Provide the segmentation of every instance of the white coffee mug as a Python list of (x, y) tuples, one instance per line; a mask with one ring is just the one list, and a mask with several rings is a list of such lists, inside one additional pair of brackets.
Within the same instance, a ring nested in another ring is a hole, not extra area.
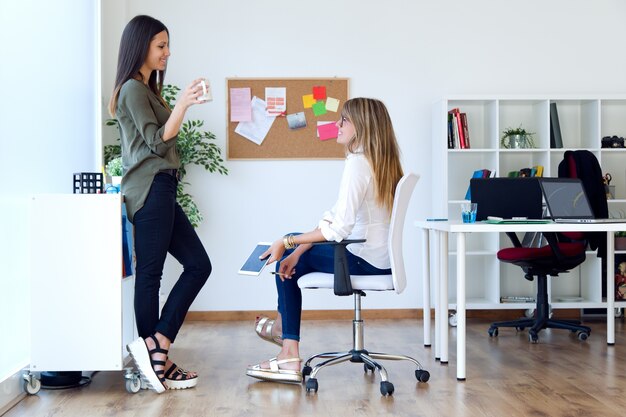
[(199, 85), (201, 86), (202, 90), (202, 95), (198, 97), (198, 101), (212, 101), (212, 96), (209, 82), (206, 80), (202, 79)]

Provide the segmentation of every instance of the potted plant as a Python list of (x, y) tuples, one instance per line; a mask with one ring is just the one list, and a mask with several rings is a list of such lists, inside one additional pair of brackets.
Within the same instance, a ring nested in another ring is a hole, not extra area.
[(121, 179), (123, 175), (123, 171), (121, 155), (110, 160), (106, 165), (106, 171), (111, 178), (111, 184), (116, 186), (121, 184)]
[[(186, 166), (189, 164), (202, 166), (211, 173), (216, 172), (227, 176), (228, 170), (223, 164), (223, 160), (219, 146), (211, 141), (215, 140), (215, 135), (208, 131), (202, 130), (203, 120), (187, 120), (182, 125), (177, 138), (177, 150), (180, 158), (179, 181), (177, 192), (177, 200), (194, 227), (198, 227), (203, 218), (195, 202), (190, 194), (185, 191), (185, 187), (190, 184), (185, 180), (186, 172)], [(173, 108), (180, 88), (173, 85), (168, 84), (163, 86), (162, 96), (170, 108)], [(121, 156), (121, 149), (119, 144), (104, 146), (104, 157), (106, 165), (111, 159)], [(104, 124), (118, 128), (120, 123), (115, 119), (107, 119)]]
[(534, 148), (535, 146), (533, 136), (536, 133), (527, 132), (521, 125), (517, 128), (508, 128), (503, 131), (501, 140), (501, 144), (503, 148), (510, 149), (515, 149)]
[(615, 232), (615, 240), (614, 247), (615, 245), (615, 250), (626, 250), (626, 231), (618, 231), (620, 232)]

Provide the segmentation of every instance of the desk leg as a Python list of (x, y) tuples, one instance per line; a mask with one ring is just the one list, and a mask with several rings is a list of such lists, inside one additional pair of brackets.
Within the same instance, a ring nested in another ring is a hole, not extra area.
[(607, 299), (607, 344), (611, 346), (615, 344), (615, 286), (614, 276), (615, 272), (614, 267), (614, 233), (609, 231), (607, 235), (606, 277)]
[(441, 257), (440, 248), (440, 232), (436, 231), (429, 231), (432, 235), (431, 241), (433, 245), (435, 257), (434, 258), (434, 262), (430, 265), (431, 269), (431, 277), (435, 277), (434, 286), (435, 324), (435, 340), (434, 338), (435, 347), (434, 352), (435, 360), (439, 361), (441, 357), (441, 324), (440, 297), (439, 297), (441, 285), (440, 272)]
[(441, 359), (441, 364), (447, 364), (449, 355), (449, 340), (448, 317), (448, 305), (449, 301), (448, 296), (448, 232), (439, 232), (440, 236), (439, 247), (439, 264), (440, 262), (439, 271), (440, 274), (438, 278), (440, 283), (439, 300), (440, 319)]
[(462, 381), (466, 380), (466, 233), (457, 233), (456, 237), (457, 239), (457, 303), (456, 309), (457, 327), (457, 380)]
[(426, 229), (421, 229), (422, 245), (422, 271), (423, 293), (423, 329), (424, 347), (431, 347), (431, 315), (430, 292), (430, 264), (429, 231)]

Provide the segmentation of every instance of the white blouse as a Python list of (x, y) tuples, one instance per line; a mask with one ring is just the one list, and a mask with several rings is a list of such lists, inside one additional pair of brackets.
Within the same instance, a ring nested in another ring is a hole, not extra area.
[(360, 154), (348, 154), (341, 180), (338, 198), (332, 209), (324, 213), (323, 217), (318, 226), (326, 240), (339, 242), (345, 239), (366, 239), (366, 242), (350, 244), (346, 247), (351, 253), (362, 258), (372, 265), (380, 269), (390, 268), (390, 261), (388, 251), (388, 241), (390, 216), (386, 209), (378, 205), (375, 200), (374, 178), (368, 162), (364, 155)]

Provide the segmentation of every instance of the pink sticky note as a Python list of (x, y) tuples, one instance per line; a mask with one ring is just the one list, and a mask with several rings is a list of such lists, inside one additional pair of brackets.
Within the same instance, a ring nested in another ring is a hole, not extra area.
[(326, 87), (324, 86), (314, 86), (313, 89), (313, 97), (317, 100), (324, 100), (326, 97)]
[(337, 138), (338, 134), (338, 129), (335, 123), (330, 122), (330, 123), (318, 126), (318, 133), (320, 140), (325, 140)]

